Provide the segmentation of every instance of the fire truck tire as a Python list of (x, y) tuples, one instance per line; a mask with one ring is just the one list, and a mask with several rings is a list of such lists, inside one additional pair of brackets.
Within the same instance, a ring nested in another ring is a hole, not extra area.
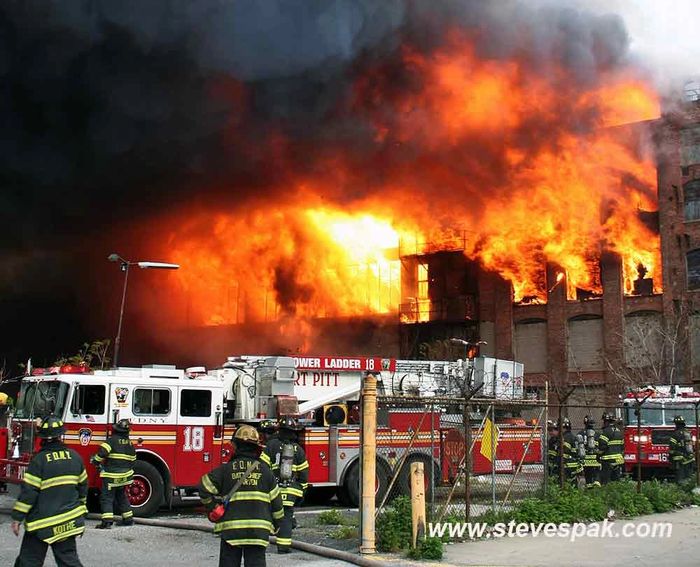
[(402, 494), (410, 495), (410, 472), (411, 464), (415, 462), (422, 462), (424, 466), (425, 494), (426, 500), (431, 500), (434, 487), (434, 472), (438, 479), (441, 474), (436, 463), (433, 471), (433, 464), (428, 456), (422, 455), (410, 455), (402, 467), (398, 480), (399, 486)]
[[(360, 478), (360, 464), (359, 460), (351, 465), (344, 482), (343, 486), (338, 495), (341, 503), (353, 507), (359, 507), (361, 497)], [(390, 471), (386, 464), (381, 460), (377, 460), (376, 467), (376, 503), (379, 504), (387, 490), (390, 476)]]
[(128, 495), (135, 516), (140, 517), (147, 517), (154, 514), (160, 507), (163, 503), (164, 493), (164, 481), (160, 473), (154, 466), (147, 462), (142, 460), (136, 460), (134, 467), (134, 481), (128, 488)]

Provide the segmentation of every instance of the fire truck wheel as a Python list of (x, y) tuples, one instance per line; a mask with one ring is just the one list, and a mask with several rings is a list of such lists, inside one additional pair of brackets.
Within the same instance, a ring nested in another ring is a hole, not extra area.
[(164, 482), (162, 477), (158, 470), (151, 464), (141, 460), (136, 460), (134, 467), (134, 481), (128, 488), (128, 496), (135, 516), (140, 517), (146, 517), (152, 515), (159, 509), (163, 502), (164, 490)]
[[(361, 495), (360, 480), (360, 464), (359, 460), (352, 464), (345, 478), (344, 484), (341, 491), (339, 491), (339, 500), (343, 503), (352, 507), (359, 507)], [(376, 480), (375, 485), (376, 503), (380, 504), (383, 497), (388, 487), (389, 477), (389, 469), (383, 461), (377, 460), (376, 467)], [(342, 499), (340, 492), (344, 493)]]
[(434, 486), (434, 473), (439, 479), (440, 473), (436, 464), (433, 471), (433, 464), (428, 456), (420, 455), (411, 455), (406, 460), (403, 466), (398, 480), (401, 492), (403, 494), (410, 495), (410, 470), (412, 462), (422, 462), (424, 466), (425, 500), (431, 500)]

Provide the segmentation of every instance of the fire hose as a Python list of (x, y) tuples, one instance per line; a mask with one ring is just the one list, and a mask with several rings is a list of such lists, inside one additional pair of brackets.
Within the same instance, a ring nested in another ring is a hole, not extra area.
[[(291, 547), (295, 549), (330, 559), (335, 559), (363, 567), (384, 567), (386, 563), (360, 556), (347, 552), (304, 542), (292, 540)], [(134, 523), (139, 524), (165, 528), (213, 533), (213, 527), (208, 525), (203, 525), (184, 521), (172, 520), (166, 520), (134, 517)], [(91, 513), (86, 516), (89, 519), (98, 520), (102, 519), (100, 515)], [(0, 514), (10, 515), (12, 509), (6, 508), (0, 508)], [(276, 544), (276, 540), (275, 536), (270, 536), (270, 543)]]

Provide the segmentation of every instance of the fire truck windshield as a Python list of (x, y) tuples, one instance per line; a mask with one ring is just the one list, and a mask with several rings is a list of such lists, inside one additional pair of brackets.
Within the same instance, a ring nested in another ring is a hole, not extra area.
[[(687, 425), (695, 426), (695, 410), (693, 404), (686, 404), (666, 403), (662, 405), (643, 405), (641, 412), (641, 426), (674, 426), (674, 419), (676, 415), (682, 415), (685, 419)], [(637, 423), (637, 418), (635, 414), (635, 408), (632, 406), (626, 406), (626, 424), (634, 427)]]
[[(663, 413), (663, 408), (660, 406), (652, 406), (648, 405), (641, 408), (641, 426), (662, 425), (664, 424)], [(626, 423), (629, 425), (637, 425), (637, 417), (635, 413), (635, 408), (627, 405), (626, 412)]]
[(64, 408), (69, 388), (68, 383), (57, 381), (31, 381), (33, 382), (23, 382), (18, 398), (15, 414), (16, 418), (23, 419), (39, 417), (43, 417), (51, 413), (61, 416)]

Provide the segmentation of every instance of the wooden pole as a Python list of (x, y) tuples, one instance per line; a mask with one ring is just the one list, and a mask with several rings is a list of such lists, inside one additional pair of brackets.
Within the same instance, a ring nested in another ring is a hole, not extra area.
[(365, 378), (362, 396), (363, 407), (362, 416), (362, 455), (361, 528), (361, 539), (360, 554), (372, 554), (376, 552), (375, 541), (375, 501), (376, 461), (377, 383), (375, 375), (368, 374)]
[(424, 471), (424, 464), (421, 462), (412, 462), (410, 469), (410, 483), (412, 511), (412, 548), (416, 547), (418, 539), (422, 540), (425, 536), (426, 524), (425, 490)]

